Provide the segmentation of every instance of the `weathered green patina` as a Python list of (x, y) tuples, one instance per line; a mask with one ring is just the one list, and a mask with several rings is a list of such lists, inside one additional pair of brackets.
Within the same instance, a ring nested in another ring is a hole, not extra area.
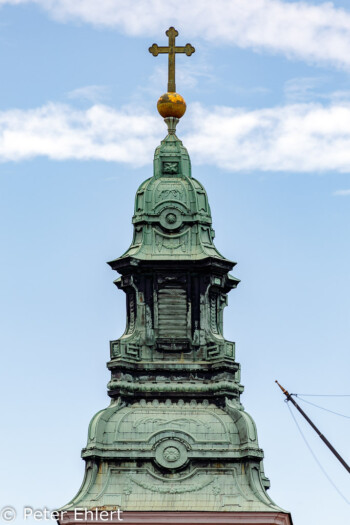
[(169, 133), (155, 152), (153, 177), (143, 182), (136, 192), (133, 241), (129, 249), (119, 258), (108, 264), (122, 275), (115, 284), (127, 294), (127, 326), (122, 338), (111, 342), (111, 358), (108, 364), (112, 376), (108, 386), (111, 405), (95, 415), (90, 423), (87, 446), (81, 454), (86, 462), (86, 475), (78, 495), (62, 509), (87, 508), (113, 509), (120, 506), (123, 510), (281, 511), (265, 493), (269, 483), (263, 472), (263, 453), (258, 444), (255, 424), (240, 403), (241, 386), (239, 365), (235, 360), (234, 343), (225, 340), (223, 333), (223, 310), (227, 302), (226, 295), (239, 281), (228, 273), (234, 265), (218, 252), (213, 242), (212, 220), (207, 195), (202, 185), (192, 177), (190, 159), (187, 151), (175, 134), (176, 119), (168, 119)]
[(87, 447), (83, 449), (82, 456), (86, 463), (85, 478), (77, 496), (61, 510), (88, 509), (114, 509), (119, 506), (123, 511), (200, 511), (281, 512), (265, 492), (270, 484), (263, 471), (263, 453), (259, 446), (254, 422), (241, 405), (240, 367), (235, 358), (235, 345), (223, 336), (223, 313), (229, 291), (236, 287), (239, 281), (229, 273), (235, 264), (222, 256), (215, 247), (211, 213), (205, 188), (191, 175), (191, 164), (187, 150), (175, 134), (177, 118), (165, 118), (169, 132), (155, 152), (153, 176), (142, 183), (136, 193), (133, 221), (134, 231), (131, 247), (121, 256), (108, 264), (121, 275), (114, 283), (126, 294), (127, 319), (125, 333), (117, 340), (111, 342), (109, 368), (112, 376), (107, 388), (112, 403), (93, 417), (89, 427)]
[(154, 175), (141, 184), (136, 194), (134, 217), (133, 215), (134, 234), (131, 246), (123, 256), (110, 264), (114, 268), (122, 258), (132, 257), (138, 260), (149, 261), (172, 259), (181, 260), (202, 260), (209, 257), (213, 257), (226, 261), (215, 247), (213, 242), (214, 234), (210, 209), (206, 192), (203, 186), (191, 176), (191, 164), (189, 155), (186, 149), (174, 133), (174, 124), (177, 119), (168, 117), (170, 132), (155, 151), (154, 160)]

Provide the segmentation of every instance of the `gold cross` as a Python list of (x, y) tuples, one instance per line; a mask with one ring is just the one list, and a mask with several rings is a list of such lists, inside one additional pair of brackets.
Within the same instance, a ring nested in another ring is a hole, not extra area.
[(174, 27), (170, 27), (165, 33), (169, 38), (169, 46), (159, 46), (155, 43), (149, 48), (149, 52), (154, 56), (156, 56), (160, 53), (169, 53), (168, 62), (168, 92), (176, 92), (175, 79), (175, 53), (184, 53), (188, 56), (195, 52), (195, 48), (191, 44), (187, 43), (184, 47), (175, 46), (175, 39), (179, 33)]

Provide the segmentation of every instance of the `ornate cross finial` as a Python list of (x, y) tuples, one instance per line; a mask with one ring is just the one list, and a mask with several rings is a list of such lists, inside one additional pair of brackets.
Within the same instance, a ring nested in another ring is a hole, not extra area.
[(165, 33), (169, 38), (169, 46), (159, 46), (155, 43), (149, 48), (149, 52), (154, 56), (156, 56), (160, 53), (169, 53), (168, 62), (168, 92), (176, 92), (175, 79), (175, 53), (184, 53), (188, 56), (195, 52), (195, 48), (190, 44), (188, 43), (184, 46), (175, 46), (175, 39), (179, 33), (174, 27), (170, 27)]

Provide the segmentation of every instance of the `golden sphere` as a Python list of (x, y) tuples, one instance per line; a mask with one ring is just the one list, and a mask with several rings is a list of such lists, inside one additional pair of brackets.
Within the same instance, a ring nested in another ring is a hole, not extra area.
[(169, 92), (162, 95), (159, 99), (157, 103), (157, 107), (158, 111), (163, 118), (170, 117), (175, 117), (179, 119), (183, 116), (186, 110), (186, 105), (185, 101), (182, 96), (174, 92)]

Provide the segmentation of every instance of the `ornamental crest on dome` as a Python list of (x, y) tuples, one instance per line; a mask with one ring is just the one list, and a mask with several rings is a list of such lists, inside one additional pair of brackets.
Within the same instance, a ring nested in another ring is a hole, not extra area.
[(183, 185), (179, 180), (178, 182), (172, 181), (162, 181), (157, 185), (156, 195), (156, 199), (155, 199), (157, 203), (164, 201), (170, 201), (174, 200), (182, 202), (185, 202), (186, 198), (186, 193), (185, 189)]

